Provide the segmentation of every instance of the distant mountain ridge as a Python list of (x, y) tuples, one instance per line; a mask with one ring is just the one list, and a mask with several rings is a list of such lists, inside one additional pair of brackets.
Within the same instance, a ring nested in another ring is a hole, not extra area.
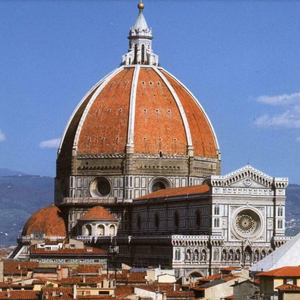
[[(22, 172), (9, 170), (10, 169), (0, 169), (0, 246), (15, 245), (25, 223), (32, 214), (42, 208), (49, 205), (54, 202), (54, 178), (45, 176), (33, 175), (29, 175)], [(286, 235), (294, 235), (300, 232), (300, 185), (294, 184), (290, 184), (287, 189), (286, 214)]]
[(16, 244), (16, 239), (21, 233), (23, 227), (28, 218), (35, 212), (41, 208), (49, 205), (54, 202), (54, 178), (50, 177), (35, 175), (29, 175), (22, 172), (14, 171), (6, 169), (0, 169), (0, 245), (11, 245)]
[(11, 176), (26, 175), (26, 173), (18, 171), (14, 171), (9, 169), (4, 168), (0, 168), (0, 177), (7, 176)]

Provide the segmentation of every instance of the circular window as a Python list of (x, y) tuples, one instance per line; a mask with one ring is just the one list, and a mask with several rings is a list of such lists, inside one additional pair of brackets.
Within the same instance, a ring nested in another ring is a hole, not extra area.
[(233, 220), (233, 227), (235, 232), (238, 237), (245, 238), (254, 238), (258, 236), (261, 232), (262, 228), (262, 220), (258, 212), (257, 212), (252, 209), (241, 209), (235, 216)]
[(91, 184), (90, 187), (90, 192), (93, 197), (98, 197), (107, 196), (110, 194), (111, 188), (109, 181), (106, 178), (102, 177), (97, 177), (99, 178), (94, 179)]
[(155, 183), (154, 183), (152, 187), (152, 191), (154, 192), (162, 189), (166, 189), (166, 186), (164, 182), (159, 181)]
[(149, 191), (150, 193), (153, 192), (163, 189), (166, 189), (171, 187), (171, 185), (168, 179), (163, 177), (156, 177), (150, 182), (149, 187)]

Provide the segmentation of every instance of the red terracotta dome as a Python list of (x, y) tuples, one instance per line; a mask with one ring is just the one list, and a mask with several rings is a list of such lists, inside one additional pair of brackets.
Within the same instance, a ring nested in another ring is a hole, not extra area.
[(23, 229), (22, 234), (23, 236), (30, 235), (33, 231), (40, 232), (44, 232), (46, 236), (50, 237), (51, 236), (55, 236), (66, 237), (66, 228), (64, 220), (61, 216), (61, 212), (57, 206), (52, 205), (43, 208), (38, 211), (31, 216), (26, 223)]
[(178, 154), (185, 155), (190, 154), (189, 149), (196, 156), (217, 158), (219, 153), (217, 141), (214, 131), (206, 113), (187, 88), (161, 67), (149, 66), (122, 66), (96, 85), (84, 98), (73, 115), (65, 133), (60, 152), (71, 154), (73, 149), (78, 155), (89, 154), (124, 154), (127, 146), (133, 149), (129, 152), (144, 154), (156, 154), (160, 152), (164, 154)]
[(79, 221), (96, 220), (103, 220), (112, 221), (116, 221), (116, 218), (103, 207), (101, 206), (95, 206), (86, 213), (79, 219), (78, 219)]

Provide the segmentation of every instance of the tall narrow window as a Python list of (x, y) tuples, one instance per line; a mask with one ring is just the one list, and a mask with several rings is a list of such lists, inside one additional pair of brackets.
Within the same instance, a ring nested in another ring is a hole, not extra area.
[(178, 229), (180, 224), (179, 213), (176, 211), (174, 214), (174, 225), (175, 229)]
[(139, 214), (137, 216), (137, 229), (140, 230), (141, 228), (141, 218)]
[(218, 228), (220, 223), (219, 222), (219, 218), (215, 218), (214, 221), (214, 227)]
[(155, 229), (159, 229), (160, 222), (159, 215), (160, 214), (156, 213), (154, 219), (154, 221)]
[(145, 46), (143, 43), (142, 48), (142, 59), (141, 60), (143, 65), (145, 61)]
[(136, 64), (137, 62), (137, 45), (135, 45), (134, 54), (134, 59), (133, 63)]
[(86, 235), (91, 236), (92, 234), (92, 229), (91, 224), (90, 226), (89, 224), (85, 226), (86, 230)]
[(219, 205), (215, 205), (214, 210), (214, 215), (219, 215), (220, 211), (219, 209)]
[(201, 227), (201, 215), (199, 210), (197, 210), (195, 216), (196, 220), (195, 224), (196, 222), (196, 227), (199, 228)]

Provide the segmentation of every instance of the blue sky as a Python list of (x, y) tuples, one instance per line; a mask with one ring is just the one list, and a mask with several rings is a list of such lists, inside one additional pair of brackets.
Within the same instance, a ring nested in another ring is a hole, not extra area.
[[(144, 12), (148, 25), (154, 30), (153, 50), (159, 55), (161, 66), (171, 72), (189, 88), (199, 100), (209, 116), (216, 132), (222, 153), (222, 174), (228, 173), (249, 164), (272, 176), (289, 177), (291, 182), (300, 184), (300, 17), (300, 1), (258, 0), (249, 1), (153, 0), (144, 0), (145, 6)], [(128, 33), (137, 16), (137, 0), (91, 0), (24, 1), (0, 0), (0, 55), (1, 59), (0, 78), (0, 168), (8, 168), (32, 174), (55, 176), (55, 166), (57, 143), (76, 105), (92, 86), (120, 64), (122, 55), (128, 51)]]

